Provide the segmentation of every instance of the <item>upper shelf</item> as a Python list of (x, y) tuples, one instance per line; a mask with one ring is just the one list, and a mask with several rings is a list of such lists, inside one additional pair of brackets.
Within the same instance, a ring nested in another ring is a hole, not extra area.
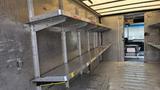
[(151, 28), (160, 29), (160, 21), (159, 23), (153, 24), (149, 26)]
[(82, 30), (97, 31), (95, 32), (100, 31), (102, 32), (103, 31), (110, 30), (110, 28), (109, 28), (104, 25), (97, 23), (91, 21), (91, 20), (77, 16), (78, 15), (73, 15), (68, 12), (66, 12), (62, 10), (58, 9), (60, 10), (58, 10), (54, 12), (48, 13), (43, 15), (35, 16), (31, 18), (29, 24), (33, 25), (34, 26), (34, 30), (37, 31), (42, 30), (46, 28), (53, 27), (57, 27), (61, 28), (62, 27), (70, 29)]
[(157, 45), (152, 43), (148, 43), (148, 45), (152, 45), (151, 46), (156, 48), (159, 49), (160, 49), (160, 45)]

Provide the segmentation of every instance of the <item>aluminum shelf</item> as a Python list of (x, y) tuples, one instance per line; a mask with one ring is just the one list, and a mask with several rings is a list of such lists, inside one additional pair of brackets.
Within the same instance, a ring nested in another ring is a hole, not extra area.
[(152, 43), (148, 43), (148, 45), (149, 45), (160, 50), (160, 45), (157, 45)]
[[(45, 82), (64, 82), (69, 80), (73, 78), (78, 74), (84, 69), (88, 66), (94, 61), (108, 49), (111, 45), (112, 44), (105, 46), (101, 46), (91, 50), (74, 59), (69, 62), (68, 64), (64, 64), (56, 68), (50, 72), (45, 75), (41, 75), (43, 76), (41, 78), (37, 78), (32, 81), (36, 83), (40, 82), (38, 83)], [(66, 72), (65, 74), (65, 71), (69, 71), (68, 75)]]
[(110, 30), (109, 28), (104, 25), (97, 23), (91, 21), (91, 20), (77, 16), (78, 15), (72, 15), (71, 13), (67, 12), (64, 11), (59, 9), (60, 10), (58, 10), (54, 12), (48, 13), (43, 15), (35, 16), (31, 18), (29, 24), (33, 25), (34, 30), (37, 31), (42, 30), (46, 28), (53, 27), (60, 27), (60, 28), (62, 27), (66, 29), (67, 30), (66, 28), (70, 29), (71, 28), (73, 30), (91, 30), (91, 32), (93, 28), (93, 31), (103, 31)]
[(151, 28), (160, 29), (160, 21), (159, 23), (153, 24), (149, 26)]

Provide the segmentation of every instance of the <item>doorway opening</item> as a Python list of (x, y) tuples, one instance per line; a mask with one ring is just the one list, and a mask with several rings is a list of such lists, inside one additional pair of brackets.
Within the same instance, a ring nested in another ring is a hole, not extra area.
[(125, 54), (124, 59), (126, 61), (137, 61), (144, 62), (144, 14), (142, 13), (133, 13), (135, 14), (131, 14), (125, 15), (124, 36), (124, 54), (125, 52), (124, 56)]

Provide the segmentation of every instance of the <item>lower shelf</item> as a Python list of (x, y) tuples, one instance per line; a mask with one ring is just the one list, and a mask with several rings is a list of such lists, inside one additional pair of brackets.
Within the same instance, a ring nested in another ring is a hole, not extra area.
[(151, 43), (149, 43), (147, 44), (158, 49), (160, 49), (160, 45), (158, 45)]
[(36, 83), (47, 82), (65, 82), (73, 78), (87, 67), (93, 62), (108, 49), (111, 45), (112, 44), (105, 46), (101, 46), (91, 50), (85, 53), (71, 61), (67, 64), (64, 64), (60, 66), (48, 73), (47, 72), (47, 76), (42, 76), (41, 78), (37, 78), (32, 81)]

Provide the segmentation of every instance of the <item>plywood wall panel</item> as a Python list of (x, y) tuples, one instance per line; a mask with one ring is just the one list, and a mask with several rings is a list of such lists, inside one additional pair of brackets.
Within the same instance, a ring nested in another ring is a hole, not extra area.
[(18, 22), (23, 22), (21, 23), (28, 22), (28, 11), (27, 4), (27, 0), (0, 0), (0, 9), (1, 15), (2, 15), (8, 18), (13, 21)]
[(84, 18), (87, 18), (93, 21), (93, 22), (97, 22), (98, 21), (97, 16), (92, 13), (91, 12), (87, 10), (83, 7), (74, 2), (75, 1), (69, 0), (63, 0), (63, 7), (65, 12), (69, 12), (73, 15), (77, 15)]
[(158, 29), (154, 29), (149, 27), (149, 26), (158, 22), (160, 22), (160, 17), (159, 19), (160, 13), (160, 12), (154, 11), (150, 12), (146, 12), (144, 15), (145, 19), (145, 33), (147, 33), (149, 34), (145, 36), (145, 62), (159, 62), (160, 60), (160, 51), (157, 49), (149, 45), (148, 44), (148, 43), (159, 44), (160, 44), (160, 30)]
[(63, 0), (63, 6), (64, 12), (68, 12), (72, 14), (73, 15), (77, 15), (75, 14), (79, 13), (79, 9), (72, 0)]
[(53, 12), (59, 9), (59, 0), (33, 0), (34, 10), (35, 15), (39, 15), (44, 14), (49, 12)]

